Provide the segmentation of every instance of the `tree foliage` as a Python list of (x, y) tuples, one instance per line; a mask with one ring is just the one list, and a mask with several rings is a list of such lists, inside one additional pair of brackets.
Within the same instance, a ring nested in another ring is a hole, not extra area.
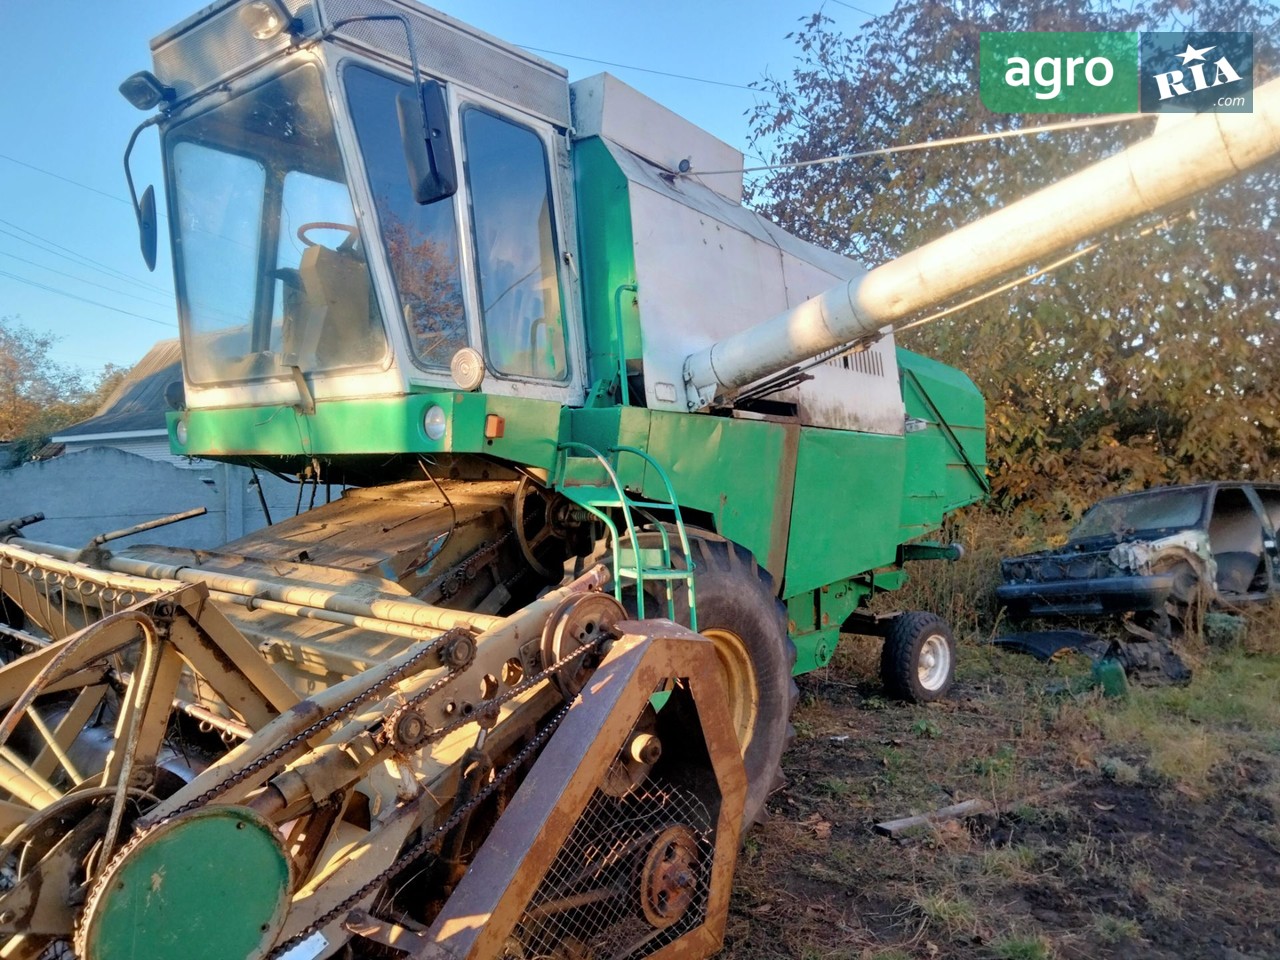
[(32, 330), (10, 317), (0, 317), (0, 441), (18, 441), (28, 454), (42, 443), (43, 438), (61, 428), (90, 417), (128, 371), (108, 364), (97, 377), (87, 377), (78, 370), (64, 366), (52, 360), (50, 353), (57, 341), (57, 336)]
[[(903, 345), (956, 365), (971, 375), (987, 399), (993, 494), (1005, 506), (1031, 501), (1072, 515), (1104, 491), (1215, 477), (1269, 477), (1280, 472), (1280, 244), (1277, 240), (1279, 170), (1275, 161), (1157, 220), (1126, 229), (1070, 265), (902, 336)], [(856, 151), (1022, 127), (1064, 119), (992, 114), (978, 97), (979, 38), (982, 31), (1254, 30), (1257, 83), (1276, 71), (1277, 53), (1272, 34), (1280, 9), (1275, 3), (1241, 0), (1195, 5), (1174, 0), (903, 1), (846, 37), (821, 13), (805, 19), (796, 34), (797, 60), (791, 76), (762, 82), (763, 103), (752, 113), (756, 149), (774, 163), (790, 163)], [(891, 259), (1150, 134), (1154, 118), (1139, 121), (821, 165), (775, 169), (752, 187), (752, 202), (794, 232), (874, 266)]]

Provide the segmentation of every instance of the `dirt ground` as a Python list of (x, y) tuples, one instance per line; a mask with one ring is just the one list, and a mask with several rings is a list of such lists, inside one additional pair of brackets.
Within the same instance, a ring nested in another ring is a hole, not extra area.
[[(875, 671), (879, 641), (847, 637), (835, 666), (801, 679), (801, 704), (794, 717), (797, 738), (783, 761), (788, 785), (769, 802), (770, 819), (748, 835), (739, 865), (723, 956), (735, 960), (905, 960), (911, 958), (1030, 960), (1101, 958), (1280, 958), (1280, 714), (1277, 710), (1280, 656), (1257, 651), (1201, 652), (1191, 687), (1132, 691), (1127, 700), (1110, 700), (1085, 688), (1086, 662), (1046, 664), (974, 642), (962, 642), (956, 686), (947, 702), (921, 708), (886, 701)], [(975, 798), (989, 800), (992, 813), (934, 827), (903, 842), (876, 835), (873, 824)]]

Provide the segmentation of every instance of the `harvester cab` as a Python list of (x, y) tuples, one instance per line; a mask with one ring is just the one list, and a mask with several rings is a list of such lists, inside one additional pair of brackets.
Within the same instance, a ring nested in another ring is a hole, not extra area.
[[(152, 41), (153, 65), (121, 87), (160, 133), (183, 351), (183, 381), (168, 421), (172, 451), (300, 478), (319, 505), (213, 550), (111, 544), (114, 532), (81, 551), (28, 538), (35, 515), (0, 522), (0, 634), (10, 659), (0, 670), (0, 955), (12, 958), (172, 956), (219, 960), (394, 956), (520, 960), (710, 956), (720, 945), (740, 832), (762, 813), (788, 739), (794, 675), (829, 662), (842, 629), (884, 634), (883, 674), (896, 693), (923, 702), (945, 694), (955, 665), (949, 629), (930, 613), (875, 618), (861, 611), (871, 594), (903, 583), (903, 561), (954, 554), (921, 538), (985, 490), (983, 401), (964, 374), (895, 346), (891, 324), (974, 285), (1209, 186), (1280, 151), (1280, 95), (1273, 84), (1255, 91), (1255, 115), (1203, 116), (872, 272), (791, 236), (742, 205), (742, 155), (607, 75), (568, 84), (564, 70), (409, 0), (220, 0)], [(137, 200), (144, 256), (154, 263), (154, 192)]]

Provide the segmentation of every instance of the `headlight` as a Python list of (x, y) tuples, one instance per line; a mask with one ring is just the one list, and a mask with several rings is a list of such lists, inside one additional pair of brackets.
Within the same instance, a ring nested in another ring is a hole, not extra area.
[(428, 438), (434, 441), (438, 441), (444, 438), (447, 427), (447, 420), (444, 410), (438, 405), (432, 405), (426, 412), (424, 418), (424, 430)]
[(188, 442), (188, 428), (185, 419), (179, 419), (175, 426), (174, 432), (177, 443), (182, 447), (186, 447)]

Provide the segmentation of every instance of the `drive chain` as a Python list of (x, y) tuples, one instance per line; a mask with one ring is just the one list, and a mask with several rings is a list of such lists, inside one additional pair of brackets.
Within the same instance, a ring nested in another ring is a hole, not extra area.
[[(148, 830), (191, 810), (202, 806), (280, 760), (298, 746), (353, 712), (414, 671), (423, 661), (437, 652), (442, 644), (459, 631), (451, 630), (430, 642), (420, 651), (377, 683), (361, 691), (333, 710), (308, 725), (305, 729), (242, 768), (234, 772), (155, 822), (144, 820), (137, 825), (140, 831)], [(453, 671), (441, 680), (449, 680), (462, 671)]]
[(549, 738), (573, 705), (574, 700), (565, 704), (550, 720), (512, 759), (494, 774), (493, 778), (470, 800), (456, 808), (446, 820), (393, 862), (389, 867), (370, 880), (301, 931), (277, 946), (268, 955), (267, 960), (278, 960), (282, 955), (327, 926), (413, 863), (439, 842), (481, 803), (487, 799), (528, 760), (531, 755)]

